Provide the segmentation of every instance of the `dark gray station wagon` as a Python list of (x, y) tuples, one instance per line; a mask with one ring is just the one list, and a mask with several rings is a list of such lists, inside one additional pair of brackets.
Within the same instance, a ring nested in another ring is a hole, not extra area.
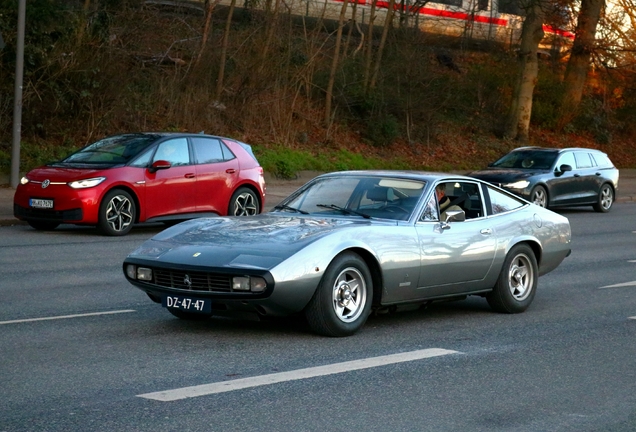
[(469, 173), (469, 176), (489, 182), (518, 195), (542, 207), (549, 208), (561, 206), (571, 206), (592, 205), (597, 212), (608, 212), (612, 207), (618, 187), (619, 171), (613, 164), (605, 153), (598, 150), (582, 148), (571, 148), (559, 149), (536, 147), (522, 147), (512, 151), (493, 163), (486, 169)]

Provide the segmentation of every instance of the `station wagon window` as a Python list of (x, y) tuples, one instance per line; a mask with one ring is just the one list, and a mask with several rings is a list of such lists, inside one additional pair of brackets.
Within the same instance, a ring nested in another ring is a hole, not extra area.
[(191, 139), (194, 149), (196, 161), (197, 164), (207, 164), (225, 161), (220, 141), (214, 139), (199, 137), (193, 137)]
[(588, 168), (592, 167), (592, 161), (591, 161), (589, 153), (585, 152), (575, 152), (575, 156), (576, 164), (577, 168), (581, 169), (584, 168)]
[(571, 152), (566, 152), (560, 156), (558, 161), (555, 167), (560, 169), (561, 165), (566, 164), (570, 166), (574, 169), (576, 168), (576, 162), (575, 164), (574, 154)]
[(491, 187), (488, 187), (488, 191), (491, 203), (492, 210), (492, 214), (496, 214), (503, 213), (519, 208), (525, 205), (525, 203), (519, 200), (497, 190)]
[(597, 166), (604, 168), (607, 167), (613, 167), (613, 164), (605, 154), (598, 152), (596, 152), (591, 154), (592, 158), (596, 161)]
[(160, 144), (154, 157), (153, 161), (164, 160), (170, 162), (172, 166), (184, 166), (190, 164), (189, 152), (188, 147), (188, 143), (186, 138), (178, 138), (163, 142)]

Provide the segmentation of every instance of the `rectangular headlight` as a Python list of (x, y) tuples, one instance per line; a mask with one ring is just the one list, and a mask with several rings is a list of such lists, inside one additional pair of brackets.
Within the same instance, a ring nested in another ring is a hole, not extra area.
[(139, 280), (148, 281), (152, 281), (152, 270), (148, 268), (139, 267), (138, 269), (137, 267), (137, 279)]
[(514, 189), (522, 189), (526, 188), (529, 184), (529, 181), (525, 180), (521, 180), (516, 182), (503, 185), (504, 187)]
[(232, 282), (232, 289), (236, 291), (249, 291), (250, 287), (250, 277), (246, 276), (242, 276), (240, 277), (233, 277)]
[(259, 277), (252, 277), (250, 283), (250, 290), (253, 292), (262, 292), (266, 289), (267, 285), (266, 281), (263, 278)]

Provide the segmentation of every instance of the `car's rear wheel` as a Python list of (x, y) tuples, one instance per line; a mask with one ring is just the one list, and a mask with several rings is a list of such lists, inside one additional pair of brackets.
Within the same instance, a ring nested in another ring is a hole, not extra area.
[(258, 199), (255, 193), (250, 189), (243, 187), (240, 188), (232, 195), (229, 206), (228, 215), (233, 216), (250, 216), (260, 213), (260, 208)]
[(196, 321), (200, 321), (209, 319), (212, 315), (206, 314), (186, 312), (178, 309), (168, 308), (168, 311), (174, 316), (180, 319), (185, 320)]
[(44, 231), (48, 231), (52, 230), (56, 228), (60, 225), (58, 222), (43, 221), (35, 220), (29, 220), (28, 223), (31, 227), (37, 230)]
[(542, 186), (537, 186), (531, 191), (530, 201), (539, 206), (544, 208), (548, 208), (548, 195), (546, 189)]
[(604, 213), (609, 212), (613, 204), (614, 200), (614, 193), (613, 189), (611, 185), (607, 184), (603, 184), (599, 193), (597, 203), (594, 204), (593, 207), (595, 211)]
[(136, 217), (136, 205), (131, 195), (127, 192), (123, 190), (112, 190), (106, 194), (100, 205), (98, 221), (98, 226), (102, 233), (109, 236), (120, 236), (128, 234), (132, 228)]
[(538, 279), (538, 265), (533, 251), (527, 244), (520, 244), (513, 247), (507, 255), (498, 280), (492, 292), (487, 295), (487, 300), (492, 309), (499, 312), (508, 313), (519, 313), (525, 311), (533, 301), (536, 291)]
[(348, 336), (357, 332), (365, 323), (369, 315), (373, 298), (373, 286), (370, 272), (365, 262), (355, 253), (347, 252), (336, 257), (329, 265), (314, 295), (305, 310), (305, 316), (309, 325), (316, 333), (328, 336)]

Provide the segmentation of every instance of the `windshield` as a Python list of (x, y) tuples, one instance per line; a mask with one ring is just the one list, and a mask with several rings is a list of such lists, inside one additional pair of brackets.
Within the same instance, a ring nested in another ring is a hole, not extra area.
[(324, 215), (340, 215), (355, 218), (378, 218), (398, 220), (408, 220), (423, 192), (426, 182), (391, 177), (371, 176), (343, 176), (323, 178), (313, 183), (299, 194), (275, 207), (273, 211), (290, 212), (296, 212), (301, 214)]
[(61, 163), (80, 163), (113, 164), (122, 164), (126, 163), (135, 157), (158, 139), (158, 136), (145, 134), (127, 134), (105, 138), (87, 146), (69, 156), (61, 161)]
[(492, 164), (493, 167), (506, 168), (529, 169), (534, 169), (549, 170), (555, 162), (558, 152), (556, 151), (534, 150), (525, 150), (521, 151), (513, 151)]

